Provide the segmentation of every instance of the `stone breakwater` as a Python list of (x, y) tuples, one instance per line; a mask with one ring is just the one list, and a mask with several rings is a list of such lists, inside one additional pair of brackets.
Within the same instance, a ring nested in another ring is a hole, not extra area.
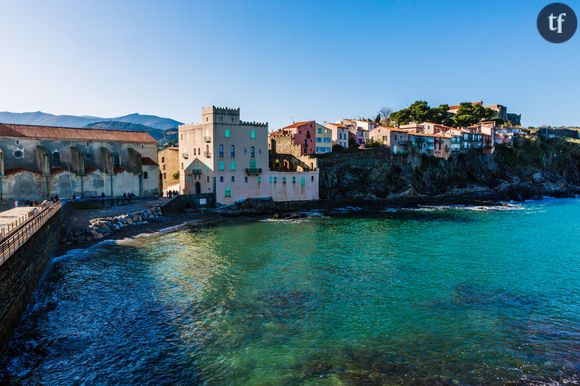
[(64, 239), (65, 244), (69, 244), (88, 242), (101, 239), (118, 231), (123, 228), (132, 226), (148, 224), (150, 222), (161, 221), (162, 215), (162, 210), (158, 205), (149, 209), (144, 209), (128, 213), (110, 217), (102, 217), (89, 220), (89, 226), (85, 228), (74, 230), (69, 229), (65, 232)]

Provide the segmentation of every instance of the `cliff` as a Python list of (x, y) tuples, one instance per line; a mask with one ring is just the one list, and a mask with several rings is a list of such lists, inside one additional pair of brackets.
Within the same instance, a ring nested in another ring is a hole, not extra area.
[(455, 155), (447, 160), (416, 154), (403, 156), (391, 154), (387, 148), (356, 150), (330, 153), (319, 158), (320, 180), (320, 199), (329, 203), (350, 202), (369, 202), (384, 201), (402, 205), (420, 203), (453, 203), (483, 201), (519, 200), (538, 198), (545, 196), (568, 197), (580, 193), (580, 145), (559, 139), (519, 138), (512, 147), (502, 145), (497, 147), (494, 154), (488, 155), (475, 150)]

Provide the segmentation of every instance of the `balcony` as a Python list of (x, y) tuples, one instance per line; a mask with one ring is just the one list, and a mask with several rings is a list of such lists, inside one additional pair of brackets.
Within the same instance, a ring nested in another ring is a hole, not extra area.
[(251, 175), (258, 175), (262, 173), (262, 169), (260, 168), (246, 168), (245, 170), (246, 174)]
[(204, 155), (206, 158), (210, 158), (211, 156), (211, 152), (207, 151), (206, 152), (205, 150)]
[(204, 141), (208, 143), (212, 142), (211, 141), (211, 137), (209, 136), (204, 136)]

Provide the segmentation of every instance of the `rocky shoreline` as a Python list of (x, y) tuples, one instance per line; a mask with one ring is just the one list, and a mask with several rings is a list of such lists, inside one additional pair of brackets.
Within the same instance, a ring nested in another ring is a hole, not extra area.
[(212, 226), (241, 221), (252, 221), (264, 219), (286, 219), (290, 220), (306, 218), (314, 211), (330, 216), (339, 216), (351, 215), (351, 211), (342, 209), (349, 208), (357, 208), (357, 215), (374, 212), (388, 208), (414, 208), (422, 206), (456, 205), (475, 206), (497, 206), (506, 205), (506, 202), (521, 202), (542, 199), (546, 197), (561, 198), (573, 198), (580, 195), (580, 186), (567, 186), (547, 190), (539, 186), (521, 185), (503, 187), (499, 190), (492, 190), (481, 187), (472, 187), (459, 191), (455, 190), (445, 194), (432, 196), (424, 195), (406, 196), (384, 199), (346, 199), (303, 202), (287, 202), (281, 203), (266, 199), (252, 199), (232, 205), (202, 212), (184, 213), (162, 213), (160, 206), (106, 218), (97, 218), (91, 221), (89, 226), (83, 230), (73, 232), (69, 230), (63, 241), (59, 250), (61, 254), (71, 249), (86, 248), (104, 240), (116, 240), (164, 230), (175, 231), (186, 228)]

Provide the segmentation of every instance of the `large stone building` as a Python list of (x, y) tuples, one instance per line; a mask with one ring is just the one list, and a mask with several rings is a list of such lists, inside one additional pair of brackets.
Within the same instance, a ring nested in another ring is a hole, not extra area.
[(161, 176), (162, 191), (166, 193), (169, 191), (179, 191), (180, 187), (179, 182), (180, 182), (179, 175), (179, 147), (168, 147), (158, 152), (158, 160)]
[[(318, 171), (298, 172), (281, 172), (269, 170), (268, 127), (266, 123), (246, 122), (240, 120), (240, 109), (222, 108), (211, 106), (202, 109), (202, 123), (181, 125), (179, 129), (180, 184), (182, 192), (189, 194), (214, 193), (219, 204), (228, 204), (249, 198), (271, 198), (276, 201), (318, 200)], [(314, 139), (314, 131), (310, 136)]]
[(0, 197), (4, 199), (27, 200), (41, 200), (56, 196), (63, 198), (82, 198), (108, 196), (117, 196), (130, 193), (140, 196), (157, 195), (159, 191), (159, 169), (157, 163), (157, 142), (146, 132), (71, 128), (25, 125), (0, 123)]

